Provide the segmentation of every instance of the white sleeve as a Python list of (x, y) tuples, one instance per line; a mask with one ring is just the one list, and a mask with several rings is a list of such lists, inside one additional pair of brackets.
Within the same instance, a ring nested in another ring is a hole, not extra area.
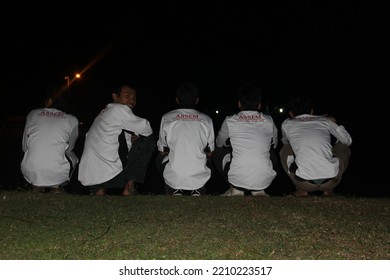
[(210, 151), (214, 151), (215, 149), (215, 139), (214, 128), (212, 120), (210, 118), (210, 134), (208, 139), (208, 143), (210, 150)]
[(69, 145), (68, 150), (71, 151), (74, 149), (79, 133), (78, 128), (79, 123), (77, 119), (75, 119), (75, 123), (69, 139)]
[(276, 126), (274, 121), (273, 120), (271, 116), (271, 119), (273, 123), (273, 136), (272, 143), (274, 148), (276, 149), (278, 145), (278, 130)]
[(160, 124), (159, 137), (158, 141), (157, 142), (157, 149), (161, 152), (165, 151), (164, 150), (164, 147), (167, 147), (165, 131), (163, 130), (164, 118), (164, 116), (161, 120)]
[(28, 126), (30, 122), (30, 119), (31, 111), (27, 116), (26, 118), (25, 125), (22, 138), (22, 148), (23, 152), (26, 152), (27, 150), (28, 131), (26, 130), (28, 130)]
[(216, 141), (216, 146), (220, 148), (225, 144), (225, 142), (229, 137), (229, 129), (227, 123), (227, 119), (226, 117), (222, 124), (217, 136)]
[(26, 152), (27, 148), (27, 124), (26, 122), (25, 127), (23, 132), (22, 143), (22, 151), (25, 152)]
[(284, 125), (287, 120), (286, 120), (282, 123), (281, 128), (281, 135), (282, 133), (281, 142), (284, 144), (288, 144), (289, 142), (287, 138), (286, 131), (285, 133)]
[(349, 146), (352, 144), (352, 139), (350, 135), (342, 125), (338, 125), (332, 121), (330, 120), (329, 119), (330, 127), (330, 131), (333, 136), (340, 142)]
[(124, 118), (122, 121), (122, 127), (127, 130), (131, 131), (138, 135), (147, 136), (151, 135), (153, 132), (149, 121), (143, 118), (137, 116), (126, 106), (125, 106), (121, 108), (126, 108), (123, 114), (125, 114), (129, 117)]

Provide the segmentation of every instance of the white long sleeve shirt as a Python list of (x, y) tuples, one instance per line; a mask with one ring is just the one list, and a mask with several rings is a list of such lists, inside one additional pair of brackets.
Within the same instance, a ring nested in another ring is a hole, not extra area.
[(25, 179), (34, 186), (47, 187), (58, 185), (69, 181), (70, 177), (70, 170), (71, 166), (69, 160), (71, 160), (73, 167), (77, 165), (78, 159), (73, 151), (78, 135), (78, 127), (79, 123), (78, 119), (74, 116), (53, 108), (41, 108), (32, 110), (27, 116), (22, 141), (22, 148), (24, 155), (21, 164), (21, 170)]
[[(110, 103), (100, 113), (95, 119), (86, 136), (83, 152), (80, 161), (78, 178), (81, 183), (86, 186), (96, 185), (106, 182), (114, 177), (121, 172), (123, 168), (118, 151), (119, 147), (119, 136), (123, 130), (131, 131), (138, 135), (148, 136), (153, 133), (152, 129), (148, 120), (136, 116), (127, 105), (116, 103)], [(131, 144), (130, 139), (127, 139), (128, 148), (131, 148)]]
[(162, 117), (160, 125), (159, 138), (157, 142), (158, 151), (164, 151), (164, 147), (169, 148), (168, 162), (164, 169), (163, 175), (166, 184), (175, 189), (192, 190), (198, 189), (204, 186), (211, 176), (211, 170), (206, 166), (207, 160), (205, 149), (208, 145), (210, 151), (214, 151), (215, 147), (215, 139), (212, 119), (209, 116), (194, 109), (177, 109), (167, 113)]
[(306, 114), (302, 114), (292, 119), (286, 119), (281, 126), (282, 138), (281, 140), (283, 144), (289, 143), (294, 151), (295, 157), (295, 162), (298, 167), (295, 174), (304, 179), (309, 180), (333, 178), (338, 174), (339, 168), (339, 160), (332, 155), (331, 134), (340, 142), (349, 146), (352, 144), (352, 138), (342, 125), (338, 125), (327, 117)]
[(229, 182), (235, 186), (244, 188), (250, 190), (262, 190), (268, 187), (272, 182), (276, 175), (270, 157), (270, 149), (272, 144), (275, 148), (278, 143), (278, 131), (271, 116), (255, 111), (248, 110), (240, 112), (231, 116), (226, 117), (220, 128), (216, 141), (217, 147), (222, 147), (228, 138), (230, 140), (232, 151), (232, 156), (230, 168), (228, 175)]

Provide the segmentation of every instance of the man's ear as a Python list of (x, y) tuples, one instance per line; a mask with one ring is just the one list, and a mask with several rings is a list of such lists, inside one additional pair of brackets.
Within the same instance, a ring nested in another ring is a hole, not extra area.
[(117, 102), (117, 100), (119, 97), (116, 93), (112, 93), (112, 100), (115, 102)]
[(314, 111), (314, 109), (311, 109), (310, 112), (311, 115), (313, 115)]
[(53, 103), (53, 99), (50, 97), (45, 100), (45, 104), (44, 104), (46, 108), (49, 108)]
[(295, 116), (295, 114), (291, 111), (288, 112), (288, 113), (291, 119), (293, 119)]
[(259, 102), (257, 109), (258, 110), (260, 110), (261, 106), (261, 102)]
[(238, 101), (238, 107), (241, 111), (241, 103), (242, 102)]
[(198, 104), (199, 99), (198, 97), (195, 104)]
[(178, 98), (176, 97), (175, 99), (177, 104), (179, 104)]

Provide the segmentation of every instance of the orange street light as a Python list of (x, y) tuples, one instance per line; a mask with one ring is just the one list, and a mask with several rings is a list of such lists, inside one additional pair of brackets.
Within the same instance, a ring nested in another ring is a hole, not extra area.
[(67, 89), (69, 90), (70, 87), (70, 83), (69, 76), (65, 76), (65, 80), (67, 81)]
[(64, 77), (67, 82), (67, 88), (69, 91), (70, 87), (70, 84), (74, 82), (76, 79), (80, 79), (81, 78), (81, 74), (77, 73), (76, 73), (74, 78), (73, 78), (71, 81), (69, 76), (66, 76)]

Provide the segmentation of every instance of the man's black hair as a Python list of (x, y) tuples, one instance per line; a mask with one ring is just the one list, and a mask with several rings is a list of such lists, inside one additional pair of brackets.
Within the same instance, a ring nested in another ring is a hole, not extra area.
[(241, 105), (241, 110), (257, 110), (258, 106), (261, 101), (262, 93), (262, 88), (255, 83), (251, 82), (247, 82), (240, 86), (238, 90), (238, 100), (240, 101)]
[(63, 83), (52, 83), (48, 88), (45, 96), (45, 100), (48, 100), (50, 97), (52, 101), (53, 102), (50, 107), (62, 111), (66, 113), (75, 115), (75, 111), (71, 103), (71, 95), (70, 91), (67, 86)]
[(304, 114), (310, 114), (315, 105), (313, 99), (307, 96), (302, 96), (300, 97), (294, 97), (290, 98), (287, 105), (287, 109), (288, 111), (293, 113), (295, 117)]
[(176, 97), (181, 108), (195, 108), (198, 98), (198, 89), (196, 85), (192, 82), (190, 81), (186, 81), (188, 82), (183, 82), (178, 85), (176, 93)]
[(118, 95), (119, 96), (124, 86), (125, 87), (129, 87), (135, 90), (135, 87), (131, 84), (127, 82), (122, 82), (124, 83), (120, 83), (114, 84), (111, 88), (111, 93), (114, 93)]

